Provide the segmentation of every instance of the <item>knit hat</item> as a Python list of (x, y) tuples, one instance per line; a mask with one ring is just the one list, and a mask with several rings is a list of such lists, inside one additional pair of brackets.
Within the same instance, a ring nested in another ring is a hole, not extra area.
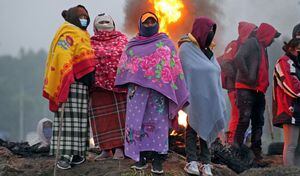
[(94, 32), (101, 31), (111, 31), (115, 30), (115, 25), (114, 21), (111, 16), (108, 15), (104, 13), (103, 13), (101, 14), (100, 14), (95, 18), (94, 23)]

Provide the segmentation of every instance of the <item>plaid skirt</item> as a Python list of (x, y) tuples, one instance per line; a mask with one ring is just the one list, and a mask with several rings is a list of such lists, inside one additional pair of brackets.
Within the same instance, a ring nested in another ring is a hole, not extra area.
[[(89, 129), (88, 131), (89, 126), (88, 115), (88, 98), (89, 100), (88, 91), (88, 87), (81, 83), (76, 82), (70, 86), (70, 89), (68, 99), (64, 106), (64, 113), (63, 118), (62, 131), (60, 141), (60, 155), (76, 155), (85, 156), (87, 149), (88, 145)], [(62, 109), (60, 107), (58, 111), (59, 112), (55, 112), (53, 127), (53, 136), (51, 142), (51, 147), (50, 154), (55, 154), (57, 149), (58, 136), (59, 132), (60, 114)]]
[(102, 151), (124, 146), (124, 130), (125, 122), (126, 114), (125, 116), (126, 110), (126, 93), (117, 93), (99, 88), (91, 94), (91, 106), (92, 106), (90, 114), (91, 125), (93, 137), (95, 145), (99, 147)]

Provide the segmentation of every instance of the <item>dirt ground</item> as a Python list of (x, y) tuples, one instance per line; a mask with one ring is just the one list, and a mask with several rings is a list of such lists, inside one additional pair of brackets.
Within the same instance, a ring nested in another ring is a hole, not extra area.
[[(54, 161), (54, 157), (44, 157), (28, 158), (24, 158), (14, 155), (8, 150), (6, 148), (0, 147), (0, 176), (20, 176), (18, 175), (27, 176), (48, 176), (53, 175)], [(95, 161), (92, 159), (96, 156), (91, 152), (87, 160), (84, 164), (75, 167), (69, 170), (63, 171), (58, 169), (57, 176), (150, 176), (150, 167), (143, 172), (137, 172), (130, 170), (130, 165), (134, 163), (131, 159), (126, 159), (118, 161), (110, 159), (102, 161)], [(258, 176), (264, 175), (268, 176), (293, 175), (300, 175), (300, 168), (295, 168), (277, 167), (282, 165), (281, 156), (272, 156), (265, 159), (271, 163), (271, 167), (262, 169), (251, 169), (239, 175), (246, 176)], [(186, 175), (183, 169), (185, 165), (185, 161), (183, 157), (175, 153), (170, 153), (167, 160), (164, 164), (165, 175), (168, 176), (186, 176)], [(237, 176), (237, 174), (232, 171), (225, 166), (219, 165), (214, 165), (213, 172), (215, 176)]]
[[(0, 148), (0, 176), (15, 176), (19, 175), (26, 176), (33, 176), (31, 175), (44, 176), (53, 175), (54, 161), (53, 157), (24, 158), (14, 155), (9, 151), (5, 148)], [(57, 175), (60, 176), (126, 176), (150, 176), (150, 167), (142, 173), (140, 172), (136, 172), (130, 169), (130, 165), (134, 163), (131, 159), (126, 159), (118, 161), (109, 159), (102, 161), (93, 161), (94, 154), (90, 153), (87, 161), (83, 164), (75, 167), (69, 170), (63, 171), (58, 169)], [(185, 165), (185, 159), (176, 153), (170, 153), (167, 160), (164, 164), (165, 176), (184, 176), (186, 175), (183, 169)], [(231, 175), (235, 176), (236, 174), (225, 166), (215, 165), (214, 171), (215, 175), (229, 176)]]

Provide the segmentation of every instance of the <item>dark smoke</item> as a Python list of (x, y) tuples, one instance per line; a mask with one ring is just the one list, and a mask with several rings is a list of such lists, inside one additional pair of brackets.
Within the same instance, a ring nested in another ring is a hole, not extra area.
[[(196, 16), (206, 16), (212, 18), (218, 25), (218, 31), (221, 31), (222, 27), (222, 22), (221, 17), (223, 14), (220, 8), (221, 0), (182, 0), (183, 4), (184, 2), (185, 9), (183, 12), (181, 19), (178, 23), (167, 26), (170, 32), (170, 36), (175, 43), (183, 34), (189, 33), (191, 30), (192, 24)], [(141, 14), (147, 11), (151, 11), (154, 12), (152, 5), (148, 0), (126, 0), (125, 10), (124, 8), (125, 15), (124, 26), (125, 32), (131, 35), (135, 35), (138, 31), (138, 20)], [(218, 37), (220, 35), (217, 35), (217, 39)]]

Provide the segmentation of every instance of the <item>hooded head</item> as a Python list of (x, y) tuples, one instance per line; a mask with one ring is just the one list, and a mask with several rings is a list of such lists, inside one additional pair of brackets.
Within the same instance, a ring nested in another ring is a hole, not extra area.
[(197, 41), (200, 47), (200, 48), (205, 49), (203, 48), (208, 48), (212, 42), (215, 35), (216, 30), (217, 26), (215, 22), (210, 19), (206, 17), (199, 17), (197, 18), (196, 18), (193, 24), (192, 31), (191, 33), (193, 36)]
[(292, 37), (295, 38), (300, 39), (300, 23), (298, 24), (294, 27)]
[(265, 47), (266, 47), (270, 46), (273, 42), (274, 39), (279, 37), (281, 35), (274, 27), (269, 24), (265, 23), (262, 23), (258, 28), (256, 34), (256, 36), (260, 44), (261, 44)]
[(115, 29), (115, 25), (114, 21), (111, 16), (104, 13), (100, 14), (95, 18), (94, 23), (94, 32), (101, 31), (114, 31)]
[(84, 30), (86, 30), (90, 22), (90, 20), (88, 12), (84, 6), (80, 5), (77, 6), (72, 8), (71, 8), (68, 10), (64, 10), (62, 13), (63, 18), (68, 22)]
[(256, 28), (257, 30), (257, 26), (254, 24), (243, 21), (241, 21), (240, 23), (239, 21), (238, 27), (238, 31), (239, 35), (238, 40), (239, 42), (243, 43), (247, 40), (245, 39), (248, 39), (251, 33), (255, 31)]
[(51, 139), (52, 135), (52, 121), (50, 119), (45, 118), (41, 119), (38, 123), (37, 129), (37, 133), (39, 138), (39, 140), (41, 143), (41, 147), (44, 147), (50, 144)]
[(145, 37), (149, 37), (154, 35), (158, 33), (159, 29), (159, 25), (157, 16), (153, 13), (149, 12), (145, 12), (141, 17), (139, 21), (139, 35)]

